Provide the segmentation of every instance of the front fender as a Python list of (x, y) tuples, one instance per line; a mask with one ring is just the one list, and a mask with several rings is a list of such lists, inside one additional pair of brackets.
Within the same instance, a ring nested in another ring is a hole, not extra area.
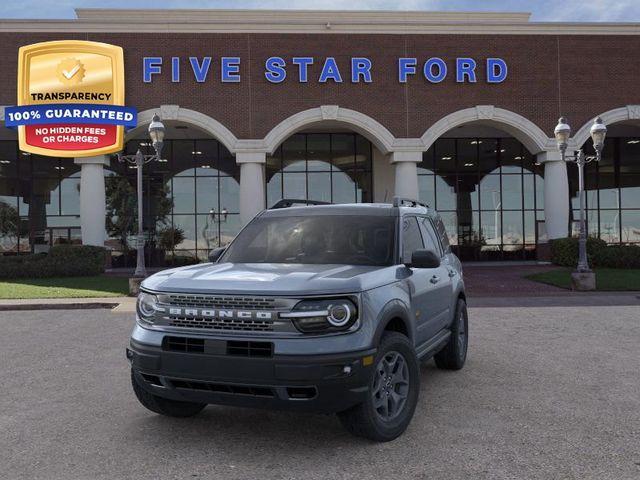
[(400, 319), (403, 323), (410, 341), (414, 344), (415, 334), (415, 322), (411, 322), (411, 309), (403, 302), (397, 299), (390, 301), (383, 307), (378, 316), (377, 322), (377, 327), (374, 336), (374, 345), (379, 345), (381, 338), (390, 322), (395, 319)]

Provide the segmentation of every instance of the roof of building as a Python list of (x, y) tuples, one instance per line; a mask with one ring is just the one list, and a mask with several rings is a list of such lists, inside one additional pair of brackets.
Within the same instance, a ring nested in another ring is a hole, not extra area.
[(90, 32), (181, 33), (218, 33), (239, 32), (262, 33), (287, 33), (438, 34), (585, 34), (633, 35), (640, 34), (640, 23), (570, 22), (530, 22), (530, 13), (510, 12), (443, 12), (409, 11), (261, 10), (195, 9), (92, 9), (80, 8), (75, 10), (77, 19), (0, 19), (0, 31), (11, 32)]

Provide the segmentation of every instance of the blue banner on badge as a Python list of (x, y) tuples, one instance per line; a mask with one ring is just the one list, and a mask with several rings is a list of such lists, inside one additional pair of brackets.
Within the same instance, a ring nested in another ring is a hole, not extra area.
[(136, 108), (115, 105), (87, 104), (44, 104), (42, 105), (14, 106), (5, 108), (5, 126), (14, 128), (20, 126), (52, 124), (64, 124), (119, 125), (132, 128), (137, 126), (137, 112)]

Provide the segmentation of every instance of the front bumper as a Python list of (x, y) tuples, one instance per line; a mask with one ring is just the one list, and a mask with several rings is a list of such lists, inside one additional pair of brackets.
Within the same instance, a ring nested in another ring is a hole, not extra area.
[[(196, 352), (180, 352), (167, 350), (164, 345), (148, 345), (132, 339), (126, 353), (137, 381), (147, 391), (158, 396), (174, 400), (260, 408), (283, 409), (321, 413), (332, 413), (345, 410), (363, 401), (369, 389), (374, 349), (342, 354), (318, 355), (284, 355), (276, 353), (269, 357), (246, 357), (230, 355), (224, 350)], [(218, 338), (211, 341), (222, 342), (226, 340)]]

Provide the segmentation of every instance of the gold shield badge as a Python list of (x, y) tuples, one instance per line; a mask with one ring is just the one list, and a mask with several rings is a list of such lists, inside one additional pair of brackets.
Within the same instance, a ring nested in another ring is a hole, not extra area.
[(14, 113), (21, 121), (18, 126), (20, 150), (43, 155), (63, 157), (84, 157), (116, 152), (123, 148), (124, 124), (121, 119), (125, 96), (123, 51), (121, 47), (98, 42), (67, 40), (38, 43), (22, 47), (19, 50), (18, 75), (18, 110)]

